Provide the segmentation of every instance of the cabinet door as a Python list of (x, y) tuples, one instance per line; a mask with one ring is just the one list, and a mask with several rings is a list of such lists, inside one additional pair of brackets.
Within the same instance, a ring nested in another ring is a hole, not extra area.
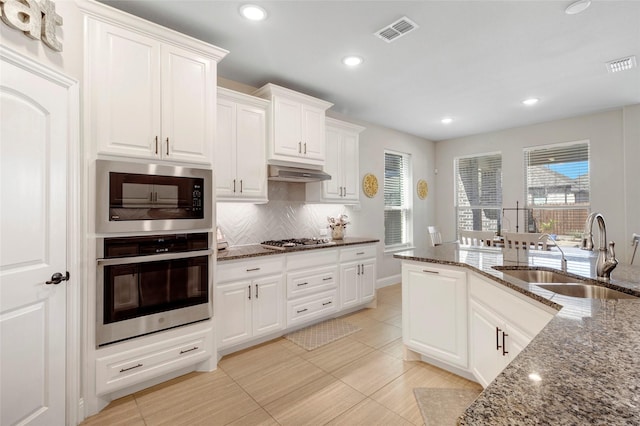
[(236, 147), (235, 143), (236, 137), (236, 103), (220, 98), (217, 102), (217, 124), (214, 161), (215, 182), (216, 196), (220, 198), (234, 197), (234, 183), (236, 171)]
[(274, 154), (287, 156), (297, 158), (302, 155), (302, 125), (301, 104), (297, 102), (286, 99), (276, 96), (273, 101), (274, 103), (274, 138), (273, 145)]
[(470, 305), (470, 353), (472, 372), (483, 387), (488, 386), (502, 370), (505, 361), (501, 359), (502, 357), (502, 333), (505, 327), (501, 327), (501, 320), (496, 315), (471, 298)]
[(505, 333), (507, 334), (505, 337), (505, 346), (507, 353), (503, 368), (511, 362), (530, 342), (533, 338), (528, 336), (513, 326), (508, 322), (506, 322), (505, 327)]
[(466, 274), (462, 272), (436, 269), (429, 266), (422, 266), (404, 265), (402, 274), (403, 296), (403, 342), (411, 349), (423, 354), (431, 356), (447, 363), (466, 368), (467, 364), (467, 297)]
[(237, 169), (236, 176), (238, 180), (236, 194), (243, 198), (258, 199), (266, 200), (267, 196), (266, 190), (267, 186), (266, 157), (266, 113), (264, 109), (238, 104), (236, 111), (236, 145), (237, 149), (236, 164)]
[(280, 330), (284, 327), (283, 314), (284, 310), (283, 275), (275, 276), (254, 280), (252, 284), (253, 296), (253, 333), (254, 337), (266, 334)]
[(341, 310), (358, 304), (359, 298), (359, 279), (358, 272), (360, 263), (352, 263), (340, 267), (340, 280)]
[(302, 107), (302, 155), (306, 158), (316, 160), (325, 160), (325, 110), (304, 105)]
[(98, 152), (133, 157), (160, 158), (160, 111), (160, 46), (157, 41), (128, 30), (101, 22), (89, 20), (89, 31), (91, 35), (89, 58), (91, 103), (89, 107), (95, 111), (90, 115), (95, 123), (95, 134)]
[(252, 294), (251, 281), (242, 281), (236, 283), (220, 286), (216, 289), (216, 293), (215, 314), (217, 318), (217, 331), (219, 346), (222, 348), (245, 341), (252, 337), (252, 326), (251, 315), (252, 301), (250, 298)]
[(360, 289), (361, 293), (360, 296), (361, 302), (367, 302), (373, 300), (375, 295), (375, 287), (376, 279), (375, 264), (375, 260), (371, 260), (361, 264), (360, 283)]
[(343, 157), (341, 140), (342, 136), (340, 130), (328, 127), (326, 130), (326, 155), (325, 164), (323, 170), (331, 176), (331, 179), (323, 182), (323, 198), (328, 199), (342, 199), (342, 188), (344, 185), (341, 172)]
[(359, 201), (359, 159), (358, 136), (359, 135), (348, 132), (344, 132), (342, 140), (342, 163), (341, 172), (344, 189), (343, 192), (343, 199), (350, 201)]
[(215, 101), (216, 68), (213, 61), (191, 52), (171, 45), (162, 45), (162, 156), (166, 159), (203, 163), (211, 163), (210, 152), (214, 142), (214, 123), (212, 119), (214, 115)]

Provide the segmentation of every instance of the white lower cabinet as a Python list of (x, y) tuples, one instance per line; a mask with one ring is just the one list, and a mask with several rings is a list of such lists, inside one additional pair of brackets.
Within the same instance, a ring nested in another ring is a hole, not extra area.
[(522, 297), (514, 295), (475, 275), (470, 275), (470, 301), (469, 305), (470, 325), (470, 353), (472, 373), (483, 387), (487, 386), (529, 343), (553, 317), (553, 313), (526, 301)]
[(281, 272), (284, 266), (281, 257), (275, 260), (251, 262), (229, 263), (218, 267), (218, 282), (215, 293), (215, 308), (214, 315), (218, 318), (217, 325), (217, 340), (219, 349), (242, 343), (258, 337), (279, 331), (284, 328), (284, 277)]
[(465, 271), (433, 267), (421, 262), (404, 262), (402, 269), (403, 336), (403, 343), (409, 349), (451, 365), (464, 368), (468, 368), (467, 331), (467, 283)]
[[(177, 337), (171, 337), (145, 345), (144, 338), (137, 340), (136, 346), (129, 342), (99, 350), (96, 360), (96, 395), (102, 395), (155, 378), (163, 374), (207, 360), (213, 355), (213, 328), (206, 328), (202, 330)], [(147, 338), (155, 340), (162, 339), (162, 335), (158, 334)], [(175, 336), (175, 331), (163, 334)]]
[(375, 245), (367, 245), (350, 248), (342, 248), (340, 254), (340, 294), (341, 298), (340, 305), (341, 309), (345, 309), (372, 301), (375, 297), (376, 269), (376, 262), (375, 258), (376, 254)]

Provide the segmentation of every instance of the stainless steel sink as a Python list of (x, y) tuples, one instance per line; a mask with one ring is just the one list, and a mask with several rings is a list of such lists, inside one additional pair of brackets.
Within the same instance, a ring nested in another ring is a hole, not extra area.
[(519, 269), (515, 270), (503, 269), (499, 269), (502, 273), (529, 283), (579, 283), (586, 284), (586, 281), (559, 273), (553, 271), (541, 270)]
[(605, 287), (595, 285), (570, 283), (568, 284), (535, 284), (540, 287), (558, 294), (574, 297), (597, 299), (632, 299), (636, 298), (635, 296)]

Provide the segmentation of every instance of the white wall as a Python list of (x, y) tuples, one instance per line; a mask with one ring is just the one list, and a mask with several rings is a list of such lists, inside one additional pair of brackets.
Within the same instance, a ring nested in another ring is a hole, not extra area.
[(584, 140), (591, 141), (591, 210), (601, 212), (606, 219), (608, 240), (617, 241), (616, 250), (618, 259), (624, 261), (628, 260), (631, 227), (640, 229), (638, 218), (640, 212), (639, 207), (638, 173), (640, 134), (640, 108), (636, 106), (506, 130), (445, 141), (436, 143), (436, 166), (438, 170), (436, 191), (438, 200), (436, 218), (445, 239), (454, 239), (456, 233), (453, 184), (454, 180), (453, 162), (455, 157), (497, 151), (502, 152), (503, 172), (503, 207), (515, 207), (517, 201), (524, 203), (524, 186), (523, 148), (542, 145)]

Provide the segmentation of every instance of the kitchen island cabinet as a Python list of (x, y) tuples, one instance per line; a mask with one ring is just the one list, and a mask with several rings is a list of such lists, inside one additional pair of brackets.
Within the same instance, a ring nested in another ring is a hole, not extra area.
[(149, 159), (211, 164), (216, 122), (210, 118), (215, 116), (217, 63), (226, 55), (226, 51), (132, 16), (89, 4), (83, 6), (87, 28), (86, 43), (87, 68), (86, 73), (88, 124), (89, 139), (97, 146), (97, 153)]

